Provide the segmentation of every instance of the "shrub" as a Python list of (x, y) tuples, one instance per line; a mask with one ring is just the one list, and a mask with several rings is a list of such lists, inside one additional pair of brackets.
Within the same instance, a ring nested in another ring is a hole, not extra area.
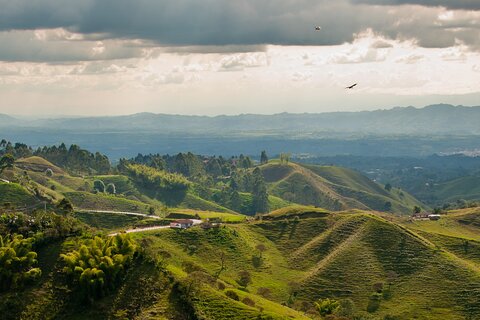
[(254, 307), (255, 306), (255, 302), (250, 298), (248, 297), (246, 297), (242, 299), (242, 303), (251, 307)]
[(337, 300), (327, 298), (327, 299), (317, 301), (315, 304), (315, 307), (318, 313), (323, 317), (332, 314), (339, 309), (340, 305), (340, 304)]
[(136, 243), (126, 234), (120, 234), (106, 239), (97, 237), (85, 240), (81, 243), (79, 248), (66, 254), (61, 254), (61, 257), (65, 263), (63, 270), (69, 277), (71, 282), (74, 286), (78, 287), (86, 299), (91, 302), (96, 298), (101, 297), (116, 287), (124, 273), (132, 261), (137, 249)]
[(45, 174), (47, 177), (51, 177), (53, 176), (53, 172), (49, 167), (47, 170), (46, 168)]
[(238, 284), (244, 287), (247, 287), (251, 282), (251, 276), (249, 272), (244, 270), (242, 271), (240, 271), (238, 275), (239, 275), (239, 279), (237, 281)]
[(218, 289), (223, 291), (223, 289), (224, 291), (226, 287), (224, 283), (220, 281), (217, 281), (217, 285)]
[(107, 193), (112, 194), (116, 194), (116, 189), (115, 184), (111, 183), (109, 183), (106, 187), (105, 189)]
[(236, 300), (234, 301), (239, 301), (240, 299), (238, 295), (235, 291), (231, 290), (227, 290), (225, 293), (225, 295), (231, 299)]
[(94, 183), (94, 187), (93, 187), (95, 191), (103, 193), (105, 192), (105, 185), (103, 181), (99, 180), (95, 180)]
[(37, 253), (32, 250), (32, 245), (34, 242), (34, 238), (25, 238), (21, 235), (15, 235), (2, 237), (0, 234), (0, 290), (7, 290), (11, 288), (19, 287), (25, 283), (38, 279), (41, 275), (41, 269), (33, 267), (37, 264)]
[(257, 290), (257, 294), (265, 298), (269, 299), (271, 296), (271, 290), (269, 288), (263, 287), (259, 287)]
[(372, 313), (376, 311), (377, 311), (380, 306), (380, 302), (382, 298), (382, 295), (378, 293), (373, 293), (370, 297), (369, 304), (368, 302), (367, 308), (367, 312)]

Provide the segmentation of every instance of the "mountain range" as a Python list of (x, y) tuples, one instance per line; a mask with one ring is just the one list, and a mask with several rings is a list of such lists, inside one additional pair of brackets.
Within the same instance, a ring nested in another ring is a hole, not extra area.
[(339, 133), (390, 134), (422, 135), (427, 134), (454, 134), (463, 135), (480, 134), (480, 106), (475, 107), (455, 106), (443, 104), (439, 104), (420, 108), (408, 107), (404, 108), (398, 107), (387, 110), (352, 112), (306, 113), (299, 114), (291, 113), (283, 113), (271, 115), (245, 114), (229, 116), (221, 115), (212, 117), (206, 116), (175, 115), (163, 114), (143, 113), (121, 116), (76, 117), (68, 118), (54, 118), (31, 120), (16, 118), (6, 115), (0, 115), (0, 125), (8, 127), (31, 128), (54, 128), (59, 130), (78, 131), (88, 130), (98, 132), (106, 131), (110, 132), (139, 131), (145, 131), (163, 133), (176, 133), (183, 132), (188, 128), (188, 132), (205, 133), (242, 133), (246, 131), (260, 133), (277, 134), (289, 132), (304, 133), (320, 133), (324, 132)]

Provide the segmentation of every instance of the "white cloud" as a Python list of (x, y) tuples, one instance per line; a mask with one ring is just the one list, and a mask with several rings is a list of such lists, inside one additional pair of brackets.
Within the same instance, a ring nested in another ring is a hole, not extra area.
[(263, 53), (241, 53), (239, 54), (229, 55), (222, 58), (219, 63), (218, 71), (242, 71), (246, 68), (252, 68), (266, 66), (269, 64), (269, 59), (267, 54)]

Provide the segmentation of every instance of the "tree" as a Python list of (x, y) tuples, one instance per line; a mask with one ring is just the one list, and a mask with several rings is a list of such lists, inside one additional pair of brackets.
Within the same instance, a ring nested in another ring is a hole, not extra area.
[(98, 192), (104, 193), (105, 191), (105, 185), (103, 181), (99, 180), (95, 180), (94, 183), (94, 187), (92, 188)]
[(392, 185), (390, 183), (386, 183), (388, 184), (385, 184), (385, 191), (386, 189), (389, 193), (392, 189)]
[(392, 203), (390, 201), (386, 201), (388, 202), (385, 202), (384, 206), (384, 210), (386, 211), (390, 211), (392, 208)]
[(107, 193), (112, 194), (116, 194), (116, 189), (115, 184), (111, 183), (109, 183), (106, 187), (105, 189)]
[(268, 196), (266, 186), (263, 175), (258, 167), (253, 171), (253, 189), (252, 191), (253, 209), (255, 213), (264, 213), (268, 212), (269, 207), (268, 202)]
[(0, 158), (0, 173), (2, 173), (5, 169), (9, 168), (13, 168), (15, 162), (15, 158), (11, 154), (7, 154)]
[(74, 210), (73, 205), (67, 198), (63, 198), (57, 205), (58, 210), (62, 212), (61, 213), (65, 214), (72, 213)]
[(420, 213), (421, 212), (421, 208), (418, 206), (414, 206), (413, 213), (416, 214)]
[(281, 153), (280, 156), (280, 162), (282, 165), (287, 164), (289, 163), (291, 155), (289, 154), (291, 153)]
[(315, 307), (318, 313), (323, 317), (332, 314), (339, 309), (340, 305), (341, 304), (337, 301), (333, 299), (325, 298), (327, 299), (315, 301)]
[(263, 251), (264, 253), (267, 249), (267, 247), (263, 244), (258, 244), (256, 247), (257, 250), (259, 251), (261, 259), (263, 256)]
[(27, 282), (35, 280), (39, 278), (41, 274), (40, 268), (33, 267), (37, 264), (37, 253), (31, 250), (35, 238), (25, 238), (21, 235), (14, 235), (7, 235), (3, 237), (0, 234), (0, 290), (7, 290), (11, 288), (15, 288), (20, 286)]
[(218, 278), (223, 271), (226, 270), (226, 259), (227, 259), (226, 255), (224, 251), (221, 251), (220, 254), (219, 258), (220, 262), (220, 266), (219, 270), (215, 273), (215, 278)]
[(47, 168), (45, 172), (45, 175), (48, 177), (52, 177), (53, 175), (53, 171), (49, 168)]
[(152, 206), (150, 206), (148, 210), (149, 214), (150, 215), (154, 215), (156, 211), (154, 207)]
[(92, 303), (95, 299), (103, 296), (114, 289), (122, 279), (126, 269), (129, 267), (137, 250), (137, 244), (126, 234), (118, 234), (112, 237), (106, 238), (97, 237), (85, 240), (81, 243), (79, 248), (60, 256), (66, 264), (62, 271), (67, 274), (72, 285), (80, 289), (86, 299)]
[(251, 282), (251, 276), (249, 272), (245, 270), (241, 271), (240, 271), (238, 275), (239, 275), (239, 279), (237, 281), (238, 284), (244, 287), (247, 287)]
[(265, 150), (261, 152), (261, 156), (260, 160), (261, 164), (265, 164), (268, 163), (268, 158)]

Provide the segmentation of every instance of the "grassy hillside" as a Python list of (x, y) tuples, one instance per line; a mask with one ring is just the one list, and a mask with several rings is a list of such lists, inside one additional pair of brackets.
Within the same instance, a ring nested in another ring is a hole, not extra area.
[(429, 190), (436, 201), (440, 201), (441, 203), (454, 202), (459, 199), (470, 200), (480, 200), (480, 174), (474, 175), (460, 178), (446, 182), (434, 185), (433, 190)]
[[(204, 212), (193, 210), (177, 210), (171, 213), (188, 216), (197, 213), (203, 218), (225, 216), (238, 223), (205, 230), (197, 226), (186, 230), (164, 229), (131, 234), (151, 256), (157, 257), (160, 269), (149, 263), (138, 260), (117, 290), (92, 305), (85, 306), (64, 286), (59, 271), (62, 265), (57, 259), (62, 246), (51, 244), (39, 253), (39, 261), (45, 273), (39, 282), (14, 294), (0, 293), (0, 312), (8, 319), (148, 319), (321, 319), (313, 307), (315, 300), (327, 298), (348, 301), (350, 308), (345, 315), (347, 319), (475, 319), (480, 318), (480, 239), (461, 235), (462, 227), (471, 232), (478, 230), (479, 208), (451, 212), (439, 221), (428, 221), (431, 225), (418, 225), (406, 221), (400, 224), (366, 212), (353, 211), (335, 212), (313, 207), (292, 206), (271, 212), (261, 220), (244, 222), (235, 219), (241, 215), (226, 213)], [(116, 217), (108, 223), (119, 229), (138, 222), (123, 217)], [(243, 284), (239, 276), (246, 271), (252, 280)], [(456, 231), (456, 235), (447, 235), (434, 232), (443, 229)], [(96, 216), (80, 217), (95, 224)], [(63, 246), (70, 247), (73, 242), (67, 241)]]
[(23, 170), (39, 172), (44, 172), (48, 169), (52, 169), (53, 173), (60, 174), (64, 174), (64, 170), (59, 167), (46, 160), (43, 158), (37, 156), (33, 156), (31, 157), (23, 158), (16, 160), (15, 165)]
[(411, 213), (414, 206), (425, 206), (412, 196), (405, 192), (398, 189), (386, 190), (381, 186), (355, 171), (340, 167), (290, 164), (284, 165), (274, 162), (261, 167), (266, 181), (269, 185), (269, 192), (274, 195), (293, 202), (306, 205), (312, 205), (333, 210), (342, 210), (350, 208), (383, 211), (389, 211), (394, 213), (403, 214)]
[(19, 208), (24, 207), (30, 206), (38, 203), (39, 202), (30, 192), (20, 185), (16, 183), (8, 183), (0, 182), (0, 207), (8, 203), (15, 207)]
[(119, 196), (103, 194), (95, 194), (84, 192), (66, 192), (64, 195), (71, 201), (76, 209), (102, 210), (117, 211), (121, 211), (141, 213), (147, 214), (149, 209), (149, 205), (141, 202), (128, 199)]

